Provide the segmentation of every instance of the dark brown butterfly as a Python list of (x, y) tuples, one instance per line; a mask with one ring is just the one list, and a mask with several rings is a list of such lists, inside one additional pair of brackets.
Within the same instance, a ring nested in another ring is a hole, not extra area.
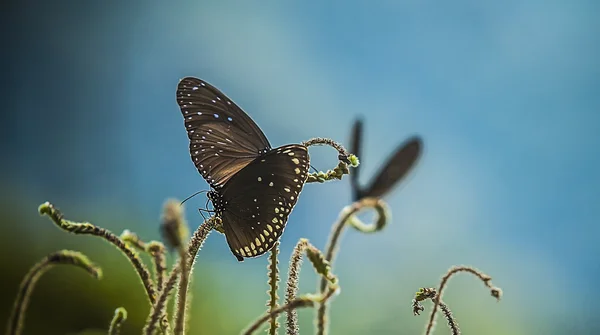
[(177, 92), (177, 101), (185, 120), (185, 126), (190, 142), (190, 153), (193, 162), (200, 173), (212, 188), (208, 195), (214, 206), (215, 214), (222, 219), (224, 232), (231, 251), (240, 262), (244, 258), (260, 256), (270, 250), (282, 235), (289, 216), (296, 203), (308, 176), (309, 164), (309, 156), (306, 146), (295, 144), (272, 148), (266, 137), (254, 121), (239, 107), (217, 88), (200, 79), (188, 77), (179, 82)]
[[(351, 183), (353, 191), (353, 200), (356, 201), (366, 197), (382, 197), (390, 191), (391, 191), (398, 181), (405, 177), (418, 160), (422, 151), (422, 141), (420, 137), (415, 136), (410, 138), (400, 145), (396, 151), (381, 168), (372, 182), (366, 187), (361, 187), (358, 182), (360, 166), (356, 167), (353, 174), (351, 174)], [(353, 126), (351, 134), (351, 150), (357, 157), (361, 158), (362, 130), (363, 125), (361, 120), (356, 120)]]

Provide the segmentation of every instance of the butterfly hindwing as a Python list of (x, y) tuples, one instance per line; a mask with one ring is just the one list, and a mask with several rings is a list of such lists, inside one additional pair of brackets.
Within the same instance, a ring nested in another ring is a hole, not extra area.
[(245, 257), (254, 257), (264, 254), (272, 248), (283, 232), (290, 214), (296, 203), (308, 176), (309, 166), (309, 155), (306, 147), (301, 145), (287, 145), (272, 150), (257, 158), (241, 170), (224, 185), (220, 192), (224, 203), (224, 210), (222, 214), (223, 226), (227, 240), (231, 250), (240, 261)]
[(362, 196), (377, 197), (381, 197), (389, 192), (401, 179), (405, 177), (415, 164), (420, 156), (422, 151), (422, 140), (418, 137), (413, 137), (408, 140), (399, 146), (396, 152), (388, 159), (369, 186), (362, 190)]
[(190, 152), (193, 162), (206, 181), (215, 188), (223, 186), (230, 178), (260, 155), (271, 149), (270, 145), (265, 135), (251, 118), (229, 98), (216, 88), (203, 80), (191, 77), (186, 77), (179, 82), (177, 90), (177, 101), (185, 120), (185, 126), (190, 142)]

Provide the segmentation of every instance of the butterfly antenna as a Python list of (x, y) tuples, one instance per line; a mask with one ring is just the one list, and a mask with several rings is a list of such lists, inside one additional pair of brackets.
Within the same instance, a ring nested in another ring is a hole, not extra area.
[(318, 173), (320, 171), (318, 170), (313, 166), (311, 164), (310, 167), (311, 168), (313, 169), (315, 173)]
[(195, 193), (183, 200), (180, 204), (181, 205), (186, 202), (186, 201), (199, 194), (207, 192), (209, 192), (204, 190), (205, 191), (199, 191)]

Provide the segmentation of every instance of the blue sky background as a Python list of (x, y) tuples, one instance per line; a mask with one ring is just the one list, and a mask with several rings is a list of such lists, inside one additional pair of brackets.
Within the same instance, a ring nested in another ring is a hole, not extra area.
[[(428, 1), (304, 2), (297, 4), (270, 2), (144, 2), (112, 3), (63, 1), (8, 4), (3, 21), (4, 40), (2, 165), (1, 176), (5, 196), (31, 212), (43, 201), (52, 200), (72, 218), (90, 220), (118, 232), (127, 227), (148, 239), (157, 239), (161, 205), (167, 197), (183, 198), (207, 186), (190, 161), (184, 124), (174, 98), (177, 81), (184, 76), (198, 76), (219, 87), (258, 123), (274, 146), (295, 143), (320, 135), (347, 143), (352, 120), (361, 115), (366, 121), (362, 179), (365, 183), (397, 145), (414, 133), (423, 137), (425, 153), (407, 181), (388, 198), (394, 220), (384, 233), (364, 236), (351, 231), (344, 237), (342, 251), (335, 268), (341, 277), (342, 293), (334, 302), (332, 319), (338, 334), (418, 332), (427, 318), (410, 316), (410, 298), (419, 287), (435, 285), (450, 265), (469, 264), (489, 273), (506, 294), (498, 305), (474, 278), (456, 278), (445, 296), (465, 333), (508, 334), (590, 334), (600, 331), (596, 310), (599, 244), (600, 192), (600, 76), (599, 3), (594, 1), (457, 1), (450, 3)], [(211, 235), (200, 257), (198, 273), (204, 264), (217, 272), (217, 290), (242, 299), (236, 306), (242, 325), (261, 313), (264, 298), (266, 257), (237, 264), (221, 235)], [(306, 186), (282, 239), (282, 254), (287, 256), (300, 236), (322, 248), (339, 210), (351, 200), (348, 181)], [(18, 226), (36, 246), (39, 257), (63, 245), (65, 235), (35, 216)], [(335, 164), (335, 151), (317, 148), (311, 154), (313, 165), (324, 170)], [(204, 197), (187, 203), (188, 220), (194, 228), (202, 220), (195, 208), (204, 206)], [(301, 291), (312, 292), (317, 278), (306, 267)], [(311, 311), (300, 313), (306, 329), (310, 326)], [(1, 230), (13, 230), (5, 222)]]

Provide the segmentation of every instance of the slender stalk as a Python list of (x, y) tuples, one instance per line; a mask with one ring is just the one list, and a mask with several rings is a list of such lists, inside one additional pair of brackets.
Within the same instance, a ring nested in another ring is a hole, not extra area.
[(415, 297), (412, 301), (413, 313), (415, 315), (419, 315), (425, 308), (419, 303), (427, 299), (433, 300), (434, 304), (439, 305), (451, 331), (452, 335), (460, 335), (461, 333), (458, 324), (456, 320), (453, 316), (449, 308), (440, 298), (439, 294), (435, 288), (420, 288)]
[[(278, 302), (279, 297), (277, 293), (278, 289), (279, 276), (278, 261), (279, 246), (279, 242), (276, 242), (270, 253), (268, 267), (268, 277), (269, 291), (267, 291), (269, 298), (267, 304), (268, 310), (267, 312), (269, 313), (275, 310), (279, 307)], [(270, 326), (268, 330), (268, 334), (272, 335), (276, 335), (279, 324), (277, 320), (278, 314), (272, 314), (270, 318)]]
[(163, 289), (159, 294), (155, 303), (152, 308), (145, 327), (143, 331), (145, 335), (153, 335), (156, 330), (156, 327), (160, 320), (164, 320), (166, 316), (166, 304), (170, 293), (175, 286), (180, 272), (179, 263), (172, 271)]
[(114, 318), (111, 321), (108, 333), (110, 335), (119, 335), (120, 333), (120, 329), (123, 322), (126, 321), (127, 317), (127, 311), (122, 307), (120, 307), (115, 310)]
[(177, 293), (178, 298), (177, 303), (177, 311), (175, 319), (175, 325), (174, 330), (176, 335), (180, 335), (184, 334), (185, 328), (186, 317), (187, 303), (187, 297), (189, 285), (190, 276), (189, 275), (189, 268), (191, 264), (188, 260), (187, 253), (184, 248), (180, 248), (180, 267), (181, 275), (179, 281), (179, 285)]
[(159, 293), (162, 290), (165, 282), (167, 273), (166, 258), (166, 251), (165, 247), (161, 242), (155, 241), (150, 241), (146, 247), (146, 251), (152, 256), (154, 265), (155, 273), (156, 288)]
[[(337, 222), (333, 226), (326, 248), (325, 254), (325, 258), (332, 266), (338, 251), (339, 240), (345, 228), (349, 225), (361, 232), (366, 233), (371, 233), (379, 231), (383, 229), (390, 219), (390, 215), (389, 210), (386, 204), (383, 200), (376, 198), (364, 198), (344, 208), (341, 212)], [(316, 319), (317, 333), (319, 335), (327, 334), (327, 305), (324, 303), (318, 306)], [(372, 208), (376, 210), (378, 215), (374, 223), (366, 224), (354, 216), (360, 211), (368, 208)], [(319, 292), (323, 293), (327, 286), (327, 280), (322, 277), (319, 284)]]
[(50, 254), (33, 266), (21, 282), (20, 286), (7, 327), (6, 335), (16, 335), (21, 334), (24, 324), (25, 313), (28, 306), (31, 295), (36, 284), (40, 277), (47, 271), (56, 265), (63, 264), (76, 266), (81, 268), (97, 279), (102, 278), (102, 272), (100, 268), (95, 265), (84, 255), (76, 251), (62, 250)]
[[(147, 253), (152, 257), (155, 275), (156, 291), (159, 292), (163, 289), (167, 274), (166, 259), (166, 249), (163, 243), (156, 241), (151, 241), (147, 243), (140, 239), (138, 235), (128, 230), (124, 230), (120, 236), (120, 239), (134, 247), (139, 251)], [(160, 323), (163, 334), (170, 334), (171, 332), (169, 323), (165, 315)]]
[[(163, 290), (159, 293), (155, 303), (152, 308), (145, 327), (144, 328), (144, 334), (152, 335), (156, 329), (156, 326), (160, 320), (165, 320), (166, 316), (166, 304), (169, 295), (173, 288), (174, 288), (181, 271), (180, 267), (180, 263), (178, 263), (171, 272), (164, 286)], [(199, 226), (192, 236), (188, 245), (188, 262), (190, 262), (190, 269), (192, 269), (197, 255), (203, 244), (206, 239), (219, 220), (218, 218), (211, 217)]]
[[(301, 238), (297, 244), (290, 259), (290, 265), (288, 275), (286, 294), (286, 303), (288, 304), (295, 300), (298, 291), (299, 283), (299, 275), (302, 262), (302, 256), (304, 252), (315, 270), (328, 284), (329, 290), (339, 291), (338, 280), (336, 276), (332, 273), (330, 264), (321, 251), (310, 243), (307, 239)], [(295, 308), (287, 311), (288, 317), (286, 322), (288, 335), (299, 335), (298, 317)], [(320, 294), (325, 294), (325, 291)]]
[[(286, 292), (286, 298), (285, 303), (288, 304), (292, 302), (297, 296), (299, 285), (299, 275), (302, 262), (302, 256), (308, 244), (308, 239), (300, 239), (295, 248), (290, 259)], [(288, 335), (295, 335), (299, 334), (298, 316), (295, 309), (287, 310), (287, 316), (286, 327)]]
[(119, 237), (121, 240), (131, 245), (140, 251), (146, 251), (147, 245), (147, 243), (146, 243), (140, 239), (138, 235), (131, 231), (127, 229), (123, 231)]
[(453, 316), (449, 308), (444, 302), (440, 300), (438, 303), (447, 321), (449, 327), (451, 331), (452, 335), (460, 335), (461, 333), (460, 329), (457, 322)]
[(156, 294), (154, 286), (152, 282), (150, 273), (135, 250), (134, 250), (117, 236), (108, 230), (96, 226), (87, 222), (78, 223), (64, 219), (62, 213), (47, 201), (38, 208), (41, 215), (46, 215), (60, 228), (66, 231), (74, 234), (91, 235), (99, 237), (116, 246), (131, 262), (138, 274), (141, 280), (151, 304), (155, 304)]
[(162, 290), (166, 277), (166, 249), (163, 243), (156, 241), (151, 241), (147, 243), (140, 239), (138, 235), (128, 230), (124, 230), (120, 236), (120, 239), (136, 248), (139, 251), (148, 253), (152, 258), (154, 266), (155, 275), (156, 291), (159, 292)]
[(315, 303), (323, 303), (330, 299), (334, 294), (338, 292), (337, 287), (333, 287), (329, 290), (327, 290), (325, 294), (310, 295), (306, 295), (295, 299), (288, 303), (269, 312), (257, 320), (248, 327), (247, 330), (243, 332), (244, 335), (248, 335), (252, 334), (256, 331), (266, 322), (271, 319), (275, 316), (287, 311), (295, 309), (314, 306)]
[(501, 290), (490, 283), (492, 278), (488, 275), (472, 267), (466, 266), (454, 266), (449, 269), (447, 273), (443, 276), (438, 290), (437, 291), (437, 299), (433, 299), (434, 305), (430, 314), (429, 320), (427, 325), (425, 334), (428, 335), (432, 332), (435, 324), (435, 318), (438, 306), (442, 300), (443, 292), (446, 286), (449, 279), (456, 274), (462, 272), (466, 272), (471, 274), (478, 278), (490, 289), (492, 296), (499, 300), (501, 296)]

